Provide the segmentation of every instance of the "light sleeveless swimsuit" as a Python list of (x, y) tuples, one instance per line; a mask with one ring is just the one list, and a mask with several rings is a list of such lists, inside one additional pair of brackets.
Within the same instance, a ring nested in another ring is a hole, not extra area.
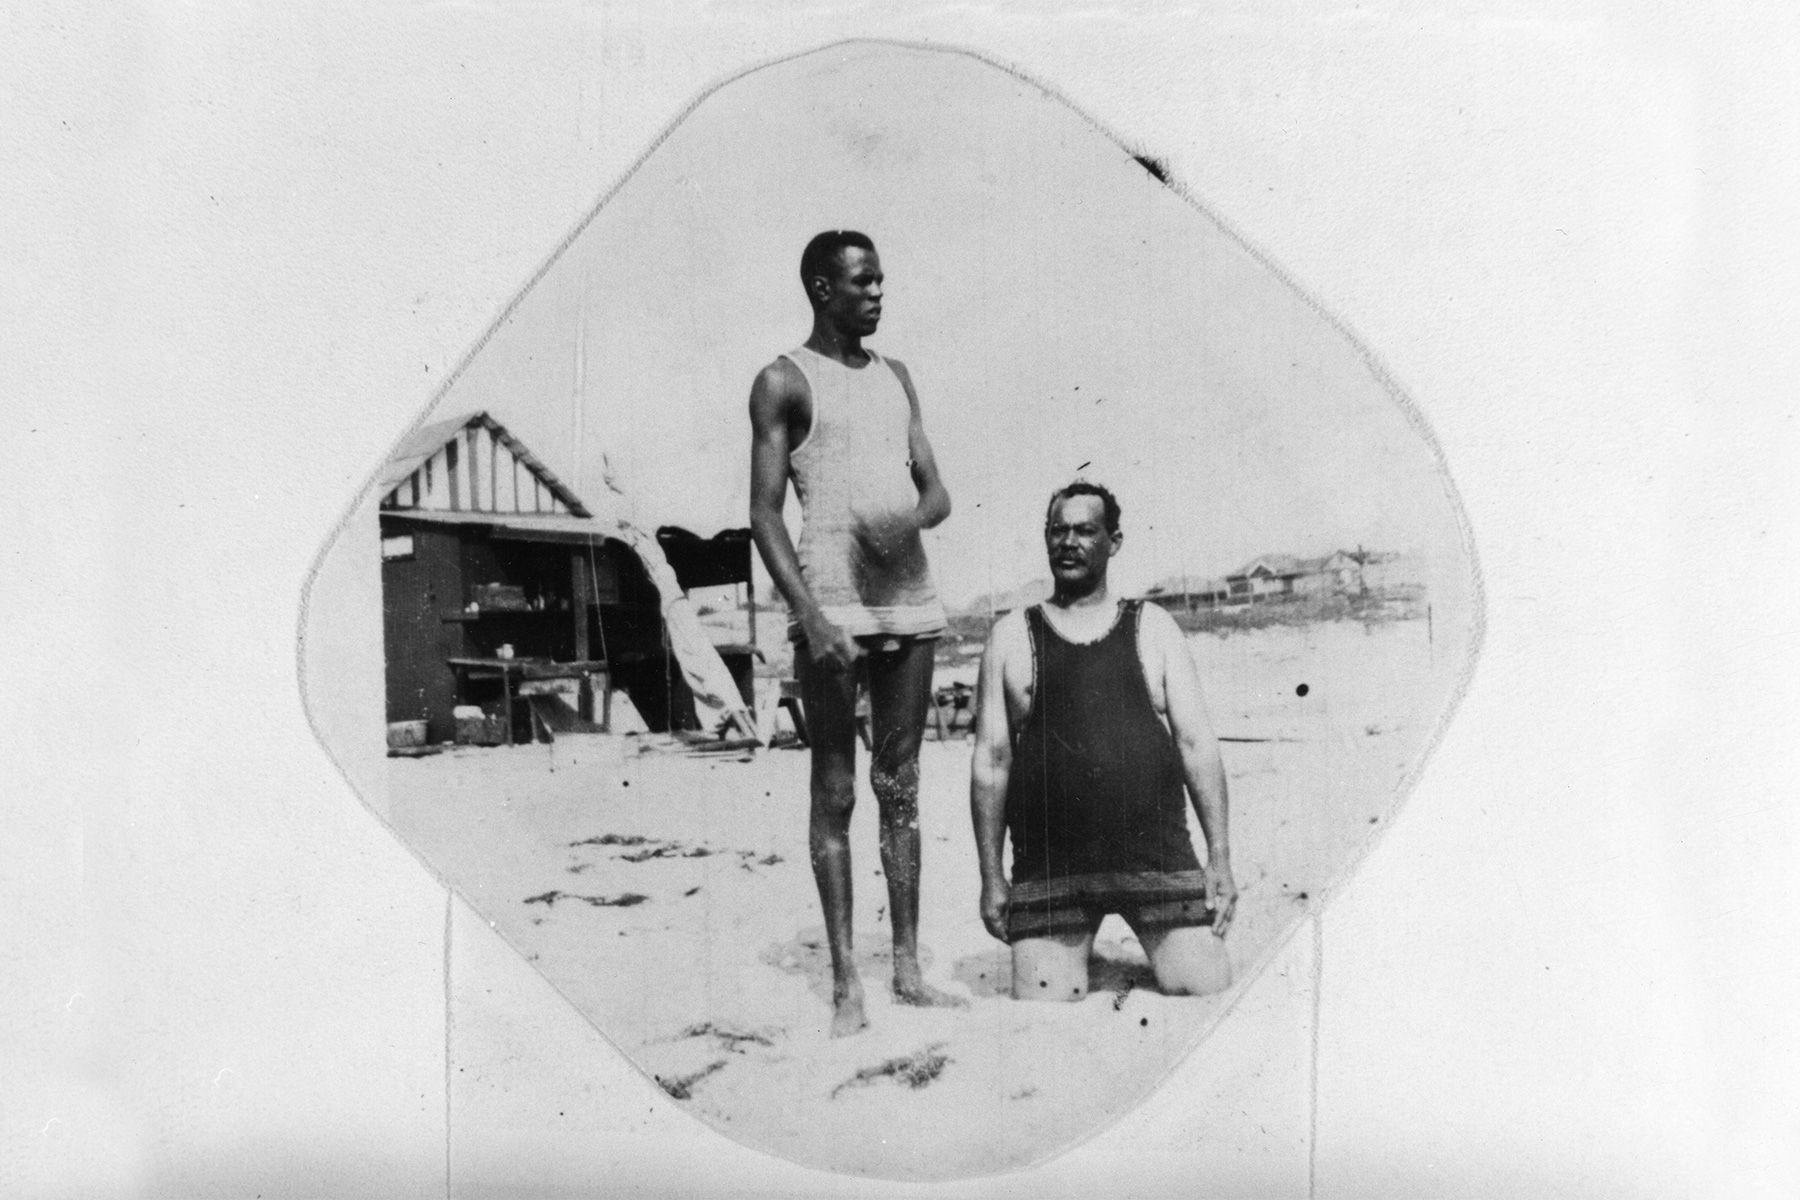
[[(851, 636), (936, 636), (946, 627), (945, 611), (934, 588), (917, 528), (909, 528), (920, 495), (911, 473), (911, 404), (893, 367), (871, 351), (866, 366), (854, 369), (802, 346), (782, 356), (794, 363), (808, 382), (812, 403), (811, 429), (790, 455), (790, 471), (803, 509), (803, 527), (797, 550), (802, 576), (824, 616)], [(799, 641), (798, 625), (790, 626), (790, 636)]]

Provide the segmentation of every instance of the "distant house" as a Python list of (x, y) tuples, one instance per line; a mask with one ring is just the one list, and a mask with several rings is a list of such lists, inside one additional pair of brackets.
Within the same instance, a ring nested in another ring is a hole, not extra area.
[(1294, 593), (1299, 595), (1320, 593), (1349, 594), (1362, 590), (1361, 566), (1356, 557), (1344, 551), (1339, 550), (1320, 558), (1296, 560), (1299, 572), (1294, 578)]
[(1320, 594), (1350, 594), (1365, 591), (1362, 557), (1368, 557), (1339, 550), (1318, 558), (1305, 558), (1281, 554), (1259, 556), (1226, 577), (1227, 603), (1238, 605)]

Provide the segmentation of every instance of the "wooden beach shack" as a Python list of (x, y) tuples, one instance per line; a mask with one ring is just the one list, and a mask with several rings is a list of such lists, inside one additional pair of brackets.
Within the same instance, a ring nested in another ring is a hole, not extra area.
[[(691, 693), (672, 651), (663, 613), (663, 599), (623, 527), (597, 519), (557, 475), (485, 411), (430, 424), (408, 439), (391, 458), (378, 486), (389, 729), (423, 730), (423, 742), (444, 742), (458, 738), (457, 710), (481, 709), (482, 741), (523, 741), (533, 737), (533, 707), (541, 717), (566, 705), (583, 725), (609, 726), (613, 692), (624, 691), (650, 730), (692, 729), (697, 723)], [(750, 582), (748, 530), (726, 531), (713, 539), (666, 529), (659, 541), (681, 547), (671, 563), (682, 585)], [(460, 725), (464, 740), (472, 738), (467, 717)]]

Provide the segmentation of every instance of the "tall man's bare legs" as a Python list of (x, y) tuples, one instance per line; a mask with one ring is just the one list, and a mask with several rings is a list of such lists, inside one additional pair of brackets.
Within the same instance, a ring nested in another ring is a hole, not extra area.
[[(962, 1002), (925, 985), (918, 961), (917, 934), (919, 906), (920, 848), (918, 817), (919, 754), (930, 690), (933, 643), (903, 639), (899, 650), (871, 652), (864, 657), (870, 688), (873, 748), (870, 777), (880, 816), (880, 854), (887, 883), (893, 936), (893, 993), (897, 1001), (916, 1005), (954, 1005)], [(852, 941), (852, 878), (848, 828), (855, 801), (855, 672), (814, 665), (802, 652), (797, 658), (812, 744), (810, 843), (813, 869), (821, 900), (833, 970), (833, 1037), (854, 1033), (866, 1026), (863, 989), (854, 964)]]

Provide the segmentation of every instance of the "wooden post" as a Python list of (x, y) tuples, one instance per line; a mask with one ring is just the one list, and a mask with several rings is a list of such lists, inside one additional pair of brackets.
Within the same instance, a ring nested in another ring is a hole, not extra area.
[(480, 511), (482, 507), (481, 499), (480, 476), (479, 436), (480, 426), (471, 424), (466, 430), (468, 449), (468, 465), (470, 504), (471, 511)]
[(758, 649), (757, 632), (756, 595), (753, 570), (746, 582), (748, 601), (748, 639), (753, 650)]
[(458, 491), (458, 441), (453, 438), (444, 445), (446, 464), (446, 476), (450, 510), (459, 511), (461, 507)]
[(514, 718), (511, 671), (503, 666), (500, 673), (503, 695), (504, 721), (504, 745), (509, 746), (514, 744), (513, 722)]
[[(586, 661), (590, 659), (587, 616), (590, 602), (589, 579), (584, 551), (576, 550), (571, 553), (571, 606), (574, 631), (575, 660)], [(591, 679), (584, 674), (578, 682), (578, 713), (583, 720), (591, 721), (593, 716), (593, 694)]]

